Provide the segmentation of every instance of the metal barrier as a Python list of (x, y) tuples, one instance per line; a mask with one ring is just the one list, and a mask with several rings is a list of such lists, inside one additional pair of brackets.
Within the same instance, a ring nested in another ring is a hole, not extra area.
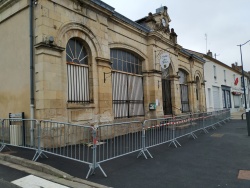
[(102, 163), (109, 160), (139, 151), (141, 150), (142, 146), (142, 123), (139, 121), (133, 121), (129, 122), (124, 122), (120, 123), (106, 124), (98, 126), (97, 125), (96, 136), (94, 139), (96, 143), (96, 160), (98, 164)]
[(104, 176), (106, 176), (100, 165), (96, 161), (96, 151), (97, 147), (96, 134), (96, 128), (91, 126), (85, 125), (80, 125), (60, 122), (50, 121), (41, 121), (40, 128), (41, 126), (40, 137), (40, 152), (37, 156), (37, 159), (44, 152), (73, 160), (84, 163), (89, 165), (89, 170), (86, 178), (88, 178), (90, 174), (93, 174), (95, 169), (98, 168), (103, 172)]
[[(36, 150), (37, 151), (39, 139), (39, 133), (38, 131), (39, 123), (37, 120), (25, 119), (20, 119), (15, 118), (11, 119), (2, 119), (1, 122), (1, 130), (0, 128), (1, 136), (1, 142), (0, 153), (5, 147), (9, 150), (8, 146), (14, 146), (19, 147)], [(35, 157), (31, 160), (35, 160)]]
[(144, 121), (143, 126), (143, 135), (145, 138), (145, 140), (143, 142), (144, 149), (142, 150), (140, 154), (144, 154), (145, 158), (146, 158), (145, 152), (146, 150), (152, 159), (152, 155), (148, 152), (146, 148), (154, 147), (155, 146), (169, 142), (173, 139), (173, 133), (174, 127), (173, 120), (172, 116), (167, 118), (149, 119)]
[(40, 157), (47, 157), (44, 153), (48, 153), (84, 163), (89, 165), (89, 170), (86, 177), (94, 173), (96, 168), (99, 168), (105, 177), (107, 177), (100, 164), (106, 161), (139, 151), (138, 157), (143, 156), (147, 159), (147, 155), (153, 158), (148, 149), (155, 146), (169, 142), (169, 147), (172, 143), (176, 147), (181, 146), (177, 139), (188, 135), (194, 139), (198, 138), (195, 132), (200, 131), (207, 133), (209, 128), (216, 129), (216, 125), (221, 125), (230, 119), (230, 110), (219, 110), (219, 111), (179, 115), (179, 116), (145, 120), (143, 123), (139, 121), (135, 121), (100, 125), (95, 127), (87, 125), (81, 125), (51, 121), (41, 121), (25, 119), (5, 119), (1, 120), (1, 127), (0, 131), (1, 139), (0, 153), (4, 148), (8, 148), (7, 145), (20, 147), (37, 150), (32, 160), (36, 161)]

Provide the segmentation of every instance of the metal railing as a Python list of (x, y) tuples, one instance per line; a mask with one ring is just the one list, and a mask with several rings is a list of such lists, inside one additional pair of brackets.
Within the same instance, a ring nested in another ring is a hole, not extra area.
[(1, 136), (1, 142), (0, 153), (5, 147), (9, 150), (8, 146), (15, 146), (30, 149), (34, 149), (35, 151), (38, 147), (39, 137), (39, 131), (38, 129), (39, 125), (39, 121), (35, 120), (27, 119), (22, 119), (14, 118), (12, 119), (2, 119), (1, 122), (0, 134)]
[(94, 126), (73, 124), (53, 121), (41, 121), (25, 119), (4, 119), (0, 120), (1, 124), (0, 132), (1, 138), (1, 143), (0, 152), (9, 146), (21, 147), (35, 150), (35, 154), (32, 160), (36, 161), (39, 157), (46, 157), (46, 153), (74, 160), (89, 165), (89, 170), (86, 177), (87, 179), (98, 167), (106, 178), (107, 176), (100, 165), (103, 162), (136, 152), (139, 152), (136, 158), (143, 156), (147, 159), (149, 157), (153, 158), (148, 149), (165, 143), (169, 143), (169, 147), (172, 143), (175, 147), (181, 146), (178, 139), (185, 136), (189, 136), (194, 139), (198, 138), (196, 134), (199, 131), (207, 133), (210, 128), (215, 129), (217, 125), (221, 126), (225, 122), (230, 119), (230, 110), (220, 110), (218, 111), (201, 113), (187, 114), (171, 117), (144, 120), (144, 122), (136, 121), (109, 124)]

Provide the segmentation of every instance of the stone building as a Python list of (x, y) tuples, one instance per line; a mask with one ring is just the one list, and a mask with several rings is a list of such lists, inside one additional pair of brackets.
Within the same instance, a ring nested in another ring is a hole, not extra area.
[(177, 42), (177, 35), (174, 30), (170, 28), (170, 18), (167, 11), (167, 7), (162, 7), (145, 17), (135, 22), (116, 12), (114, 8), (99, 0), (0, 0), (0, 35), (2, 36), (0, 45), (1, 51), (0, 62), (1, 66), (0, 83), (0, 117), (7, 117), (9, 113), (25, 112), (25, 118), (50, 119), (59, 121), (80, 123), (89, 122), (93, 124), (118, 120), (125, 121), (163, 116), (163, 115), (202, 111), (206, 109), (205, 103), (203, 70), (204, 60), (182, 48)]

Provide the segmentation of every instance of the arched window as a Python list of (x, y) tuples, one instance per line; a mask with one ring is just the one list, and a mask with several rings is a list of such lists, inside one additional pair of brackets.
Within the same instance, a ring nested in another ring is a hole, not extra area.
[(142, 62), (141, 58), (137, 55), (131, 52), (125, 50), (119, 49), (111, 49), (110, 56), (111, 56), (112, 68), (113, 69), (112, 74), (112, 89), (113, 107), (114, 117), (117, 118), (140, 116), (144, 116), (144, 110), (143, 89), (142, 66)]
[(66, 47), (66, 60), (68, 63), (72, 63), (88, 65), (88, 55), (86, 50), (83, 44), (80, 40), (76, 38), (73, 38), (69, 40)]
[(181, 102), (181, 106), (182, 112), (188, 112), (189, 110), (189, 101), (188, 92), (187, 77), (187, 73), (184, 71), (179, 69), (179, 71), (178, 75), (180, 76), (179, 80), (180, 86), (180, 90)]
[(136, 55), (130, 52), (119, 49), (111, 49), (111, 53), (112, 69), (129, 73), (138, 74), (142, 75), (142, 62), (140, 58)]
[(80, 39), (76, 38), (71, 38), (68, 42), (66, 48), (67, 73), (68, 79), (68, 102), (86, 103), (90, 102), (89, 89), (89, 71), (88, 62), (89, 56), (84, 44)]

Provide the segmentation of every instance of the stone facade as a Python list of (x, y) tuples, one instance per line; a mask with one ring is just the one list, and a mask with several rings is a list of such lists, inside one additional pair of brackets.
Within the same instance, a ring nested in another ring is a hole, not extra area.
[[(110, 49), (121, 49), (136, 54), (142, 62), (143, 94), (144, 115), (139, 117), (127, 118), (120, 119), (120, 121), (158, 117), (164, 115), (163, 104), (163, 96), (161, 84), (162, 80), (162, 71), (159, 58), (163, 52), (167, 52), (171, 59), (168, 78), (171, 82), (172, 114), (181, 114), (181, 101), (178, 71), (184, 71), (187, 75), (188, 95), (189, 111), (194, 112), (206, 110), (204, 87), (204, 77), (203, 72), (204, 60), (182, 48), (177, 42), (177, 35), (174, 30), (169, 28), (170, 19), (166, 7), (159, 8), (154, 14), (150, 13), (147, 17), (134, 22), (116, 12), (114, 8), (98, 0), (38, 0), (34, 7), (34, 61), (35, 115), (35, 119), (48, 119), (67, 122), (95, 124), (114, 121), (113, 97), (112, 88), (112, 64), (110, 54)], [(2, 69), (0, 76), (1, 87), (0, 92), (0, 116), (5, 117), (10, 113), (25, 112), (26, 118), (30, 118), (29, 105), (29, 25), (28, 19), (29, 1), (23, 0), (4, 1), (8, 5), (0, 4), (0, 21), (1, 25), (0, 35), (5, 36), (1, 42), (2, 54), (0, 60)], [(89, 103), (76, 103), (68, 102), (68, 92), (69, 82), (67, 74), (66, 49), (68, 41), (73, 38), (81, 39), (88, 53), (89, 87)], [(156, 110), (148, 110), (149, 103), (157, 103)], [(16, 28), (22, 34), (16, 35)]]

